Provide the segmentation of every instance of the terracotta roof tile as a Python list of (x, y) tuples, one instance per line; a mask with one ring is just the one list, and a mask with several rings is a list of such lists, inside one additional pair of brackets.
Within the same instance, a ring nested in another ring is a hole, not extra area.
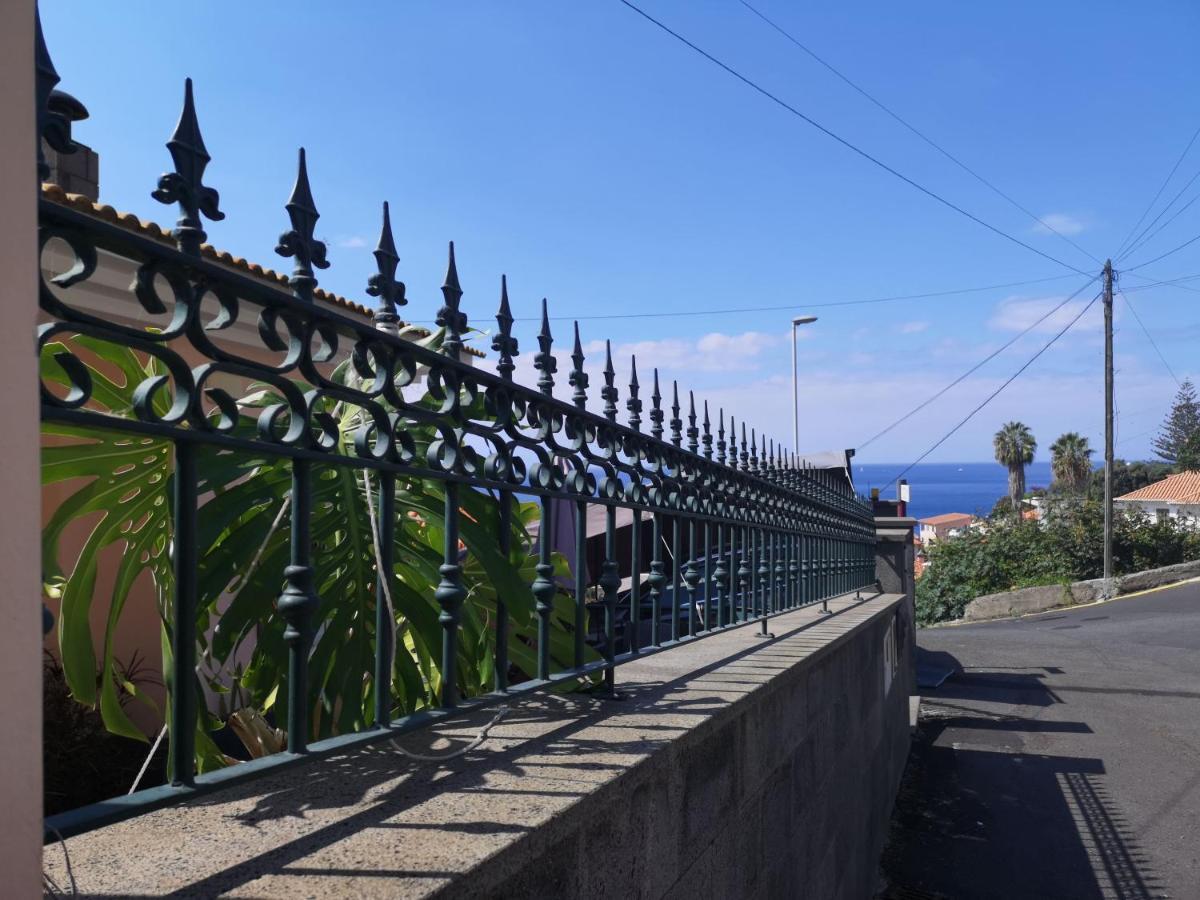
[(1135, 501), (1140, 500), (1182, 503), (1200, 503), (1200, 472), (1188, 471), (1175, 474), (1139, 489), (1116, 498), (1123, 501)]
[(957, 523), (969, 523), (973, 521), (975, 517), (973, 515), (964, 513), (947, 513), (921, 519), (918, 522), (923, 525), (937, 526), (941, 525)]
[[(122, 213), (109, 205), (95, 202), (84, 195), (66, 192), (57, 184), (43, 183), (41, 187), (43, 197), (167, 244), (175, 245), (170, 231), (153, 222), (141, 220), (132, 213)], [(269, 268), (205, 244), (201, 246), (201, 255), (264, 280), (283, 285), (287, 285), (288, 277)], [(373, 311), (365, 305), (317, 287), (313, 295), (319, 300), (361, 316), (370, 317)], [(400, 326), (421, 337), (428, 336), (431, 332), (426, 328), (401, 321)], [(474, 347), (466, 346), (465, 351), (472, 356), (485, 359), (485, 354)]]

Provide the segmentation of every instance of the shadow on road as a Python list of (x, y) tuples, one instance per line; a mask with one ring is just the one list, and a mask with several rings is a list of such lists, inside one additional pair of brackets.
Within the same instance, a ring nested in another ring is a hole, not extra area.
[(897, 802), (882, 869), (885, 884), (879, 900), (916, 900), (920, 898), (1048, 898), (1138, 900), (1166, 895), (1105, 786), (1105, 767), (1101, 759), (1029, 753), (1026, 736), (1054, 733), (1092, 734), (1086, 722), (1045, 721), (996, 712), (1008, 705), (1041, 708), (1062, 702), (1043, 680), (1048, 673), (1064, 674), (1054, 667), (963, 671), (959, 670), (923, 699), (920, 724)]

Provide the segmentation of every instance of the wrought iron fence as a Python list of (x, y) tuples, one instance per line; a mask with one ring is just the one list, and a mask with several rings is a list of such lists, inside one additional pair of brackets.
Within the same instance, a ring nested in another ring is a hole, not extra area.
[[(223, 219), (217, 192), (203, 182), (209, 156), (201, 137), (189, 80), (181, 117), (167, 145), (175, 168), (160, 178), (153, 197), (182, 211), (170, 244), (43, 196), (40, 206), (40, 247), (69, 247), (70, 264), (41, 282), (39, 350), (52, 345), (58, 388), (43, 379), (42, 419), (167, 440), (174, 448), (171, 555), (170, 784), (54, 817), (48, 824), (63, 834), (75, 833), (290, 763), (395, 735), (460, 711), (585, 677), (602, 678), (601, 688), (612, 691), (616, 666), (640, 656), (733, 627), (766, 622), (773, 616), (875, 583), (871, 510), (844, 478), (810, 467), (719, 411), (714, 418), (688, 394), (686, 416), (675, 384), (666, 409), (656, 370), (647, 408), (633, 359), (622, 424), (611, 353), (606, 354), (599, 414), (588, 409), (589, 378), (576, 326), (568, 401), (553, 396), (559, 374), (545, 301), (534, 364), (539, 373), (536, 389), (514, 382), (514, 320), (503, 278), (492, 346), (497, 356), (494, 375), (461, 358), (468, 325), (452, 245), (438, 317), (439, 351), (394, 334), (398, 307), (408, 303), (385, 202), (375, 271), (365, 290), (379, 302), (371, 322), (313, 303), (317, 269), (327, 268), (326, 247), (313, 236), (318, 217), (301, 149), (296, 183), (286, 208), (290, 223), (276, 250), (295, 264), (285, 289), (228, 267), (201, 251), (206, 237), (201, 217)], [(202, 512), (196, 454), (230, 451), (290, 460), (290, 564), (277, 575), (282, 589), (274, 610), (284, 621), (288, 659), (287, 752), (202, 775), (195, 774), (194, 749), (198, 527)], [(314, 610), (339, 598), (317, 596), (314, 574), (323, 565), (309, 534), (315, 464), (372, 471), (378, 480), (376, 612), (373, 680), (375, 727), (311, 743), (306, 685)], [(458, 534), (464, 491), (487, 491), (495, 500), (497, 542), (506, 554), (515, 497), (531, 496), (540, 504), (536, 576), (528, 586), (537, 616), (536, 669), (512, 684), (506, 597), (496, 598), (493, 692), (461, 698), (455, 668), (465, 592)], [(405, 510), (397, 507), (396, 480), (421, 479), (444, 485), (444, 547), (435, 594), (442, 634), (439, 704), (396, 719), (390, 690), (395, 651), (386, 591), (395, 584), (390, 535)], [(558, 586), (552, 561), (554, 510), (574, 508), (575, 539), (586, 542), (586, 508), (599, 505), (605, 512), (598, 659), (586, 660), (587, 590), (578, 560), (574, 577), (574, 657), (570, 666), (552, 667), (549, 617)], [(68, 338), (79, 336), (135, 351), (158, 367), (137, 386), (127, 416), (96, 405), (94, 379)], [(170, 323), (156, 331), (69, 303), (70, 290), (94, 277), (101, 258), (120, 258), (137, 271), (131, 292), (145, 314), (170, 314)], [(51, 100), (56, 76), (38, 26), (39, 134), (60, 153), (71, 150), (69, 122)], [(266, 384), (282, 400), (262, 408), (239, 406), (222, 386), (222, 377)], [(263, 353), (240, 353), (216, 340), (222, 330), (254, 318)], [(362, 418), (349, 451), (326, 412), (330, 401), (356, 407)], [(425, 376), (434, 405), (405, 397), (419, 372)], [(328, 367), (343, 357), (352, 361), (357, 381), (334, 380)], [(633, 510), (627, 532), (617, 528), (617, 509)], [(413, 439), (420, 428), (433, 436), (425, 443)], [(624, 592), (619, 556), (628, 559)], [(39, 148), (39, 181), (47, 175)]]

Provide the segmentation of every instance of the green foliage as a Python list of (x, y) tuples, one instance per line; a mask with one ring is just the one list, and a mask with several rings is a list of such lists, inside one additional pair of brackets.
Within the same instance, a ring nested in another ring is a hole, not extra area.
[(1074, 432), (1068, 432), (1061, 435), (1051, 446), (1051, 466), (1057, 492), (1075, 494), (1081, 493), (1087, 485), (1092, 471), (1091, 456), (1093, 452), (1086, 437)]
[[(57, 625), (64, 681), (77, 702), (98, 707), (104, 725), (111, 733), (146, 740), (124, 712), (121, 693), (137, 690), (118, 676), (112, 641), (134, 584), (146, 576), (153, 583), (161, 621), (164, 672), (170, 673), (173, 578), (171, 557), (173, 453), (170, 441), (47, 422), (43, 483), (66, 483), (73, 490), (53, 513), (42, 534), (47, 592), (61, 599)], [(199, 476), (197, 633), (201, 678), (223, 698), (224, 715), (244, 706), (286, 718), (284, 622), (275, 609), (288, 559), (291, 470), (289, 458), (201, 447), (196, 459)], [(347, 465), (313, 466), (311, 533), (320, 607), (314, 617), (308, 697), (314, 740), (373, 724), (376, 571), (371, 509), (377, 510), (379, 480)], [(460, 538), (465, 549), (463, 580), (468, 593), (462, 609), (457, 668), (461, 695), (475, 695), (492, 689), (497, 597), (503, 595), (510, 619), (510, 661), (527, 676), (536, 672), (536, 618), (529, 588), (534, 576), (527, 526), (536, 514), (535, 504), (516, 504), (507, 557), (498, 550), (496, 499), (468, 488), (459, 492)], [(442, 482), (397, 478), (393, 602), (396, 640), (392, 677), (393, 716), (434, 705), (439, 691), (442, 631), (434, 598), (443, 552), (445, 491)], [(129, 417), (134, 387), (159, 371), (158, 364), (123, 348), (77, 336), (71, 348), (87, 358), (98, 410)], [(560, 591), (551, 616), (551, 657), (556, 669), (573, 664), (574, 603)], [(322, 411), (338, 424), (340, 452), (351, 456), (362, 413), (357, 407), (329, 400)], [(201, 772), (225, 764), (208, 733), (224, 723), (201, 710), (197, 722), (197, 766)], [(102, 553), (114, 544), (122, 549), (112, 594), (100, 598), (94, 591)], [(96, 659), (89, 612), (96, 603), (108, 604), (102, 659)], [(281, 401), (271, 390), (260, 389), (237, 401), (243, 412)], [(44, 379), (66, 383), (53, 358), (66, 347), (51, 344), (42, 359)], [(82, 549), (63, 539), (71, 523), (95, 522)], [(409, 429), (421, 454), (434, 434), (428, 425)], [(343, 363), (331, 378), (357, 387), (352, 366)], [(230, 670), (226, 662), (252, 643), (249, 664)], [(253, 417), (243, 413), (236, 429), (247, 432), (255, 427)], [(567, 575), (565, 561), (555, 558), (557, 575)]]
[(1013, 510), (1017, 509), (1020, 501), (1025, 492), (1025, 466), (1032, 462), (1037, 446), (1037, 442), (1028, 426), (1018, 421), (1011, 421), (1003, 425), (994, 435), (993, 442), (995, 459), (1009, 470), (1009, 496)]
[(1189, 436), (1178, 449), (1175, 468), (1178, 472), (1193, 471), (1200, 471), (1200, 429)]
[[(1140, 461), (1128, 462), (1118, 459), (1113, 462), (1113, 496), (1118, 497), (1136, 490), (1163, 479), (1172, 473), (1172, 466), (1168, 463), (1152, 461)], [(1104, 472), (1102, 468), (1092, 472), (1087, 493), (1089, 498), (1098, 500), (1104, 497)]]
[[(968, 601), (982, 595), (1038, 585), (1059, 584), (1099, 577), (1103, 574), (1103, 508), (1099, 502), (1079, 500), (1056, 503), (1051, 514), (1042, 522), (1001, 519), (992, 521), (986, 533), (977, 531), (933, 543), (928, 552), (926, 569), (916, 585), (917, 619), (923, 624), (959, 618)], [(1114, 520), (1114, 569), (1118, 575), (1200, 558), (1200, 535), (1175, 520), (1153, 521), (1141, 515), (1118, 515)]]
[(1160, 457), (1171, 463), (1177, 463), (1180, 454), (1193, 436), (1200, 432), (1200, 405), (1192, 382), (1185, 379), (1179, 387), (1171, 409), (1163, 423), (1159, 434), (1153, 441), (1153, 446)]

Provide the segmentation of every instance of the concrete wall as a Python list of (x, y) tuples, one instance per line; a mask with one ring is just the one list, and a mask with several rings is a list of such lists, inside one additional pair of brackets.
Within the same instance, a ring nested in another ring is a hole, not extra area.
[(0, 324), (0, 446), (0, 493), (5, 503), (5, 521), (0, 542), (0, 572), (4, 577), (0, 596), (0, 678), (5, 698), (3, 738), (0, 742), (0, 805), (6, 822), (0, 830), (0, 865), (6, 897), (33, 897), (41, 894), (40, 862), (41, 826), (42, 613), (39, 557), (39, 417), (35, 351), (37, 230), (36, 225), (37, 186), (34, 111), (34, 3), (30, 0), (6, 2), (0, 12), (0, 138), (0, 250)]
[[(582, 813), (586, 823), (570, 831), (498, 885), (466, 878), (447, 891), (446, 896), (548, 897), (661, 896), (676, 898), (869, 898), (877, 886), (877, 865), (909, 747), (908, 671), (912, 669), (912, 606), (899, 598), (841, 640), (781, 673), (766, 687), (738, 703), (709, 728), (680, 740), (643, 772), (632, 773)], [(884, 694), (884, 642), (899, 637), (898, 673)], [(650, 864), (635, 868), (629, 861), (644, 848), (652, 856)]]
[[(517, 700), (478, 750), (440, 762), (414, 760), (383, 747), (358, 750), (227, 789), (200, 802), (160, 810), (67, 840), (79, 891), (89, 896), (185, 896), (533, 898), (869, 898), (875, 887), (879, 856), (909, 745), (909, 677), (913, 664), (913, 610), (909, 598), (889, 593), (860, 600), (853, 594), (830, 601), (830, 616), (814, 606), (771, 619), (772, 638), (758, 638), (756, 625), (734, 629), (630, 662), (616, 673), (621, 702), (543, 693)], [(482, 710), (399, 739), (406, 749), (436, 756), (471, 742), (493, 713)], [(62, 852), (51, 844), (44, 861), (53, 877), (63, 876)]]
[[(1104, 579), (1092, 579), (1066, 584), (1039, 586), (981, 596), (973, 600), (965, 607), (962, 621), (976, 621), (1025, 615), (1062, 607), (1104, 600), (1106, 595)], [(1117, 596), (1200, 577), (1200, 560), (1128, 574), (1115, 579), (1108, 596)]]

